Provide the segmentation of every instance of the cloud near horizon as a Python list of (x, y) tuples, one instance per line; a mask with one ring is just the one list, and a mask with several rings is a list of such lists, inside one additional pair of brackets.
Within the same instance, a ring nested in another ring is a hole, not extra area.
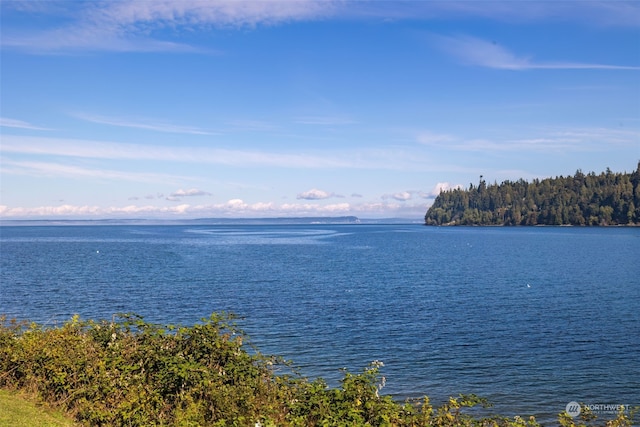
[(329, 198), (337, 196), (333, 193), (330, 193), (316, 188), (300, 193), (296, 197), (297, 199), (302, 200), (320, 200)]
[(386, 195), (382, 197), (385, 198), (392, 198), (396, 200), (404, 202), (405, 201), (412, 199), (412, 193), (408, 191), (403, 191), (401, 192), (395, 193), (390, 195)]
[(180, 189), (170, 194), (171, 197), (182, 197), (203, 196), (209, 196), (212, 194), (211, 193), (201, 190), (197, 189), (192, 189), (186, 190)]
[(209, 196), (212, 194), (202, 190), (196, 189), (192, 189), (186, 190), (180, 189), (168, 195), (164, 200), (175, 202), (181, 201), (183, 197)]
[(40, 219), (44, 220), (53, 219), (154, 219), (170, 219), (176, 217), (187, 219), (206, 216), (211, 217), (257, 218), (297, 216), (317, 216), (352, 215), (373, 218), (381, 216), (403, 218), (421, 218), (426, 212), (427, 206), (423, 204), (364, 203), (360, 204), (340, 203), (331, 204), (287, 203), (279, 205), (271, 202), (246, 203), (241, 199), (231, 199), (226, 202), (217, 204), (201, 205), (182, 204), (175, 206), (132, 205), (122, 206), (73, 205), (65, 204), (54, 206), (24, 207), (12, 207), (5, 205), (0, 205), (0, 220)]
[(454, 185), (453, 186), (448, 182), (438, 182), (428, 195), (430, 197), (436, 198), (441, 192), (451, 190), (463, 188), (464, 187), (460, 184)]
[(445, 191), (460, 188), (462, 188), (462, 184), (452, 185), (448, 182), (438, 182), (431, 191), (409, 190), (391, 194), (385, 194), (381, 197), (384, 200), (392, 199), (404, 203), (410, 200), (414, 199), (414, 196), (424, 199), (433, 199), (439, 195), (441, 191)]

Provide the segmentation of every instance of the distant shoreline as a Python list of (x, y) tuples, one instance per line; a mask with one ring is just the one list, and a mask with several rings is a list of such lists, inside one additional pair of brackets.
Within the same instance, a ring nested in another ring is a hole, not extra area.
[(102, 226), (125, 225), (342, 225), (375, 224), (407, 224), (424, 225), (423, 218), (359, 218), (355, 216), (341, 216), (339, 217), (286, 217), (238, 218), (205, 218), (183, 219), (159, 219), (153, 218), (135, 219), (131, 218), (125, 219), (106, 218), (98, 219), (0, 219), (0, 226)]

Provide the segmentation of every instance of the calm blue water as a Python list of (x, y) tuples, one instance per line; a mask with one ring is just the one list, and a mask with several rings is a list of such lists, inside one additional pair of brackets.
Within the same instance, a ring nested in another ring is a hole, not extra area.
[(110, 318), (115, 312), (135, 312), (154, 322), (191, 324), (215, 311), (228, 310), (246, 318), (239, 323), (262, 352), (291, 358), (306, 376), (320, 376), (335, 384), (342, 366), (358, 371), (374, 359), (383, 361), (387, 385), (382, 391), (402, 398), (429, 395), (436, 404), (457, 393), (475, 393), (491, 399), (498, 413), (554, 417), (572, 400), (593, 404), (640, 404), (640, 228), (431, 228), (418, 225), (206, 225), (156, 226), (126, 225), (118, 226), (28, 226), (0, 228), (0, 313), (50, 324), (62, 323), (76, 312), (85, 318)]

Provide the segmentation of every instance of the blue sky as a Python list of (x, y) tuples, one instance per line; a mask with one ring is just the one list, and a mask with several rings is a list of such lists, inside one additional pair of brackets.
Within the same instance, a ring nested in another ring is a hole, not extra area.
[(1, 2), (0, 218), (151, 218), (337, 216), (422, 218), (439, 190), (478, 182), (480, 174), (489, 182), (573, 174), (577, 171), (633, 171), (640, 159), (640, 3), (608, 1), (448, 1), (175, 1), (5, 1)]

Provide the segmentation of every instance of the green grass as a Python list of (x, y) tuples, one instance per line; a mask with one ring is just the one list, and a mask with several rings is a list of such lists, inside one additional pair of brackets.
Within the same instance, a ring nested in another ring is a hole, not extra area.
[(60, 413), (50, 410), (35, 403), (17, 394), (4, 390), (0, 390), (0, 427), (68, 427), (75, 426), (74, 422)]

